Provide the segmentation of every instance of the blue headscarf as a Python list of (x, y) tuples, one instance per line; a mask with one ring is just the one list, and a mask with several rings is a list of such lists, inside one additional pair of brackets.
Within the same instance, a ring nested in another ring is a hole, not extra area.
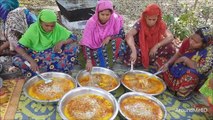
[(201, 27), (203, 28), (198, 28), (196, 32), (195, 33), (199, 35), (200, 35), (204, 43), (208, 43), (211, 39), (212, 41), (213, 36), (213, 32), (211, 28), (209, 27)]
[(19, 5), (19, 4), (18, 0), (0, 0), (0, 18), (4, 20), (2, 21), (6, 21), (7, 16), (10, 11), (15, 9), (20, 6)]

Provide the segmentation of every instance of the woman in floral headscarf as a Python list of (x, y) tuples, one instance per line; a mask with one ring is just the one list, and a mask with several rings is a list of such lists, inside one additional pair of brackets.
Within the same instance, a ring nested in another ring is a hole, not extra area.
[[(45, 9), (39, 13), (37, 22), (33, 23), (25, 33), (19, 41), (16, 50), (19, 54), (19, 55), (14, 57), (13, 60), (14, 65), (22, 69), (22, 72), (28, 77), (35, 75), (34, 72), (38, 71), (43, 72), (52, 71), (67, 72), (65, 73), (71, 72), (69, 71), (73, 69), (73, 65), (75, 61), (77, 49), (78, 49), (77, 44), (70, 44), (74, 42), (75, 42), (77, 38), (72, 33), (62, 26), (57, 23), (57, 17), (53, 10)], [(28, 61), (30, 65), (30, 68), (28, 67), (23, 63), (26, 61)]]
[(157, 57), (162, 56), (167, 56), (168, 58), (172, 56), (175, 52), (175, 50), (171, 43), (172, 43), (173, 37), (173, 36), (167, 28), (166, 24), (165, 23), (162, 19), (162, 13), (160, 7), (156, 4), (149, 4), (143, 12), (141, 17), (135, 24), (131, 30), (127, 33), (126, 37), (126, 41), (131, 51), (126, 51), (128, 52), (126, 58), (126, 62), (128, 65), (130, 61), (135, 62), (136, 66), (143, 65), (143, 67), (148, 68), (150, 64), (154, 63)]
[(157, 66), (161, 66), (161, 70), (165, 71), (163, 74), (163, 78), (169, 88), (179, 100), (186, 100), (190, 99), (192, 94), (191, 93), (196, 89), (194, 88), (199, 88), (204, 82), (209, 73), (212, 72), (213, 60), (213, 47), (212, 43), (213, 39), (213, 31), (208, 27), (203, 27), (205, 28), (200, 28), (192, 35), (184, 40), (179, 50), (172, 58), (168, 60), (164, 57), (158, 58), (157, 62)]
[(8, 48), (10, 48), (10, 51), (15, 51), (15, 46), (16, 46), (18, 41), (30, 25), (36, 21), (36, 16), (30, 12), (27, 8), (23, 7), (19, 7), (19, 4), (17, 0), (0, 0), (0, 10), (1, 28), (0, 34), (1, 38), (0, 39), (3, 39), (3, 43), (0, 47), (0, 55), (5, 53), (2, 52)]
[[(112, 59), (111, 63), (114, 63), (116, 58), (123, 54), (120, 49), (124, 49), (124, 44), (122, 41), (124, 38), (125, 34), (123, 28), (123, 18), (118, 14), (114, 11), (112, 2), (109, 0), (99, 0), (97, 4), (95, 13), (87, 22), (86, 26), (84, 30), (83, 37), (80, 43), (82, 45), (85, 59), (86, 59), (86, 68), (87, 70), (91, 70), (92, 66), (98, 66), (110, 68), (110, 61)], [(111, 59), (110, 59), (110, 55), (112, 54)], [(109, 55), (108, 53), (109, 51), (110, 53)], [(110, 49), (108, 48), (111, 47)]]

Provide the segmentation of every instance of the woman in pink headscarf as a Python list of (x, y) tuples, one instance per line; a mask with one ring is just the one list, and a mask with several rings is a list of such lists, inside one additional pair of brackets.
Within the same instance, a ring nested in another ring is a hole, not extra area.
[[(112, 2), (109, 0), (99, 0), (97, 4), (95, 14), (88, 20), (85, 28), (83, 33), (83, 37), (80, 43), (82, 45), (85, 59), (86, 59), (86, 68), (89, 72), (93, 66), (97, 66), (109, 68), (111, 63), (114, 63), (117, 58), (124, 53), (122, 51), (124, 48), (124, 44), (123, 40), (125, 35), (123, 28), (123, 18), (114, 11)], [(110, 61), (110, 58), (112, 58), (112, 61)]]

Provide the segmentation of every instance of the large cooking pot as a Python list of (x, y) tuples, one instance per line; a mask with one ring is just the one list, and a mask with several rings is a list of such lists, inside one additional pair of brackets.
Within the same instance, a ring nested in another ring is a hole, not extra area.
[[(122, 85), (128, 89), (129, 90), (133, 92), (140, 92), (152, 95), (158, 95), (162, 93), (166, 90), (166, 86), (164, 81), (160, 78), (159, 77), (154, 75), (151, 73), (145, 71), (137, 70), (132, 70), (134, 71), (129, 71), (123, 74), (121, 80)], [(150, 79), (146, 79), (146, 78), (150, 77)]]

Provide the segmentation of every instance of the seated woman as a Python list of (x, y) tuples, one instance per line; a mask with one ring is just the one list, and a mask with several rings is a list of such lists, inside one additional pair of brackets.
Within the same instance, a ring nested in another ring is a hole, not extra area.
[[(44, 9), (39, 13), (37, 22), (33, 23), (25, 33), (19, 41), (17, 47), (16, 45), (16, 50), (19, 55), (14, 57), (13, 58), (13, 64), (18, 67), (21, 68), (23, 73), (28, 77), (35, 75), (34, 72), (37, 71), (44, 72), (51, 71), (68, 72), (73, 69), (73, 64), (74, 64), (78, 47), (76, 44), (72, 44), (77, 38), (69, 31), (68, 30), (57, 23), (57, 17), (53, 10)], [(27, 61), (30, 63), (31, 69), (26, 66), (24, 62)]]
[(0, 47), (0, 55), (5, 54), (2, 52), (8, 48), (10, 48), (10, 52), (15, 51), (15, 46), (16, 46), (18, 41), (30, 25), (36, 21), (36, 16), (29, 11), (29, 10), (24, 7), (19, 7), (19, 4), (17, 0), (0, 0), (0, 10), (1, 14), (0, 15), (0, 19), (2, 20), (1, 27), (1, 31), (0, 36), (1, 34), (1, 39), (3, 39), (3, 43)]
[(213, 47), (211, 41), (212, 43), (213, 37), (213, 33), (209, 28), (205, 27), (204, 28), (200, 28), (192, 35), (184, 40), (179, 50), (171, 59), (167, 60), (167, 59), (162, 57), (157, 60), (157, 66), (161, 67), (160, 69), (166, 72), (163, 73), (163, 78), (169, 88), (179, 100), (187, 100), (191, 98), (191, 94), (195, 89), (197, 87), (199, 88), (204, 82), (204, 81), (208, 75), (212, 68), (213, 62)]
[(146, 8), (142, 14), (141, 18), (137, 21), (131, 30), (127, 33), (126, 37), (126, 41), (130, 49), (129, 48), (125, 57), (125, 63), (129, 65), (130, 61), (135, 62), (135, 65), (138, 66), (142, 65), (143, 67), (148, 68), (150, 64), (152, 64), (157, 60), (155, 59), (161, 56), (167, 56), (169, 59), (174, 53), (175, 55), (175, 47), (171, 44), (173, 39), (173, 35), (171, 33), (167, 28), (166, 24), (165, 23), (162, 19), (162, 14), (161, 10), (157, 4), (151, 4), (146, 7)]
[(115, 61), (118, 57), (123, 55), (122, 49), (124, 49), (124, 41), (123, 41), (125, 34), (123, 28), (123, 18), (119, 15), (115, 13), (112, 2), (109, 0), (100, 0), (97, 5), (96, 8), (95, 14), (87, 21), (86, 26), (83, 33), (83, 37), (79, 44), (81, 44), (83, 49), (84, 57), (86, 60), (86, 68), (89, 72), (91, 70), (93, 66), (98, 66), (102, 67), (111, 68), (110, 63), (114, 63)]

